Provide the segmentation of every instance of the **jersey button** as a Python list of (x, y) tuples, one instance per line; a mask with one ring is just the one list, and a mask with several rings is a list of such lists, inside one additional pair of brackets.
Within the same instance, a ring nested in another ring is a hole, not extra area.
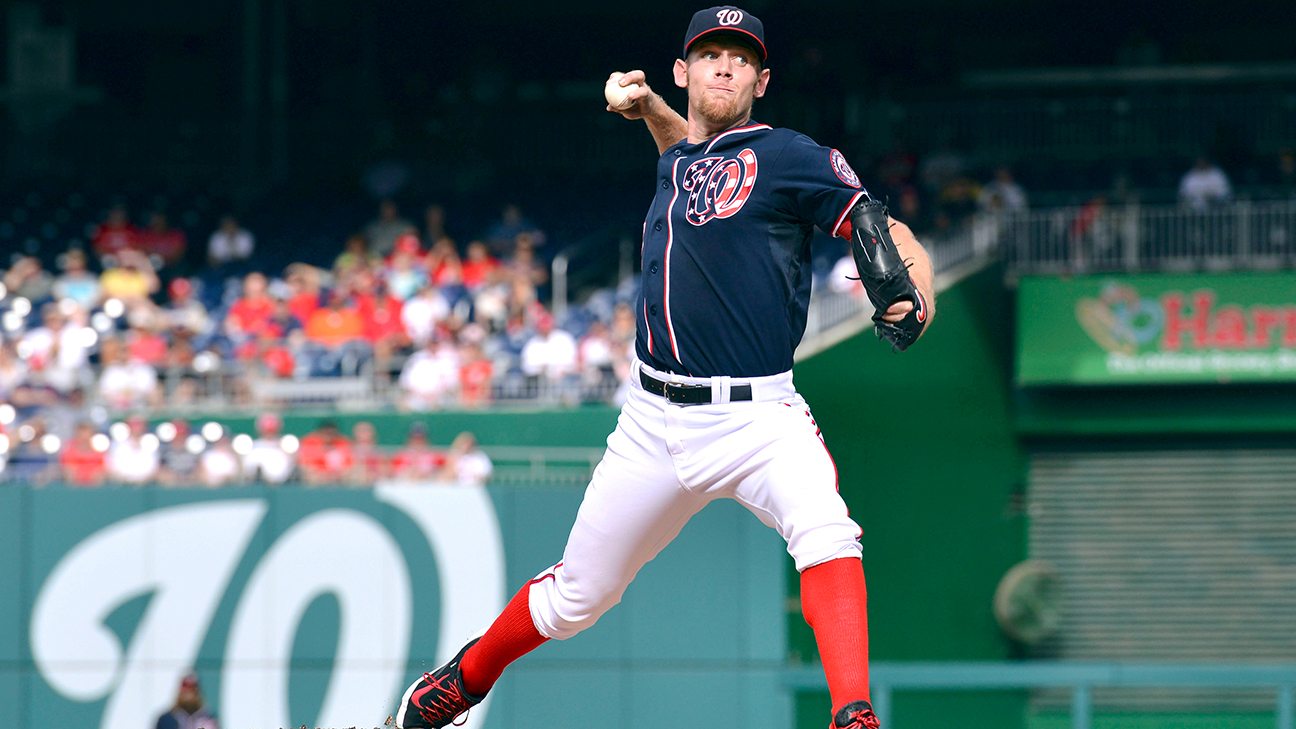
[(649, 306), (649, 311), (650, 315), (656, 316), (658, 312), (658, 308), (656, 304)]
[(659, 270), (659, 266), (657, 262), (653, 261), (650, 266), (650, 273), (656, 274)]
[(654, 231), (658, 231), (662, 230), (662, 226), (660, 222), (659, 222), (655, 224), (654, 225)]
[(662, 182), (662, 187), (663, 189), (667, 189), (669, 188), (669, 184), (666, 180)]
[(677, 156), (677, 157), (682, 155), (682, 150), (678, 149), (677, 148), (674, 152), (675, 156)]

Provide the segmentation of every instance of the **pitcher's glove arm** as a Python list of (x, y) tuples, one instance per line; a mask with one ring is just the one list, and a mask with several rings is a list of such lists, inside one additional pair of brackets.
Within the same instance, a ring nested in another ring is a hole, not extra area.
[[(861, 199), (850, 211), (852, 231), (851, 249), (860, 279), (875, 310), (873, 318), (878, 336), (889, 341), (894, 351), (904, 351), (920, 336), (927, 322), (928, 305), (910, 277), (909, 264), (902, 259), (889, 230), (889, 217), (886, 205), (882, 201)], [(891, 306), (900, 301), (910, 301), (914, 307), (899, 322), (887, 322), (883, 318)]]

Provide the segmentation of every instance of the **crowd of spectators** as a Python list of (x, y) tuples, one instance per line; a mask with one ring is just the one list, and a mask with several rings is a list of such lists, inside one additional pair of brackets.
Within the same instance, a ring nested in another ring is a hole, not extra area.
[(894, 216), (904, 221), (921, 236), (938, 235), (957, 228), (979, 212), (1018, 212), (1028, 209), (1028, 196), (1007, 165), (996, 166), (987, 174), (981, 171), (969, 156), (948, 143), (920, 157), (909, 150), (902, 140), (895, 139), (890, 152), (874, 164), (871, 194), (890, 200)]
[(510, 204), (481, 237), (461, 246), (444, 233), (445, 210), (430, 206), (423, 231), (402, 217), (394, 202), (384, 200), (375, 219), (343, 242), (330, 267), (297, 262), (281, 270), (259, 270), (255, 263), (256, 237), (231, 216), (224, 217), (208, 242), (205, 271), (191, 277), (175, 274), (188, 244), (183, 233), (168, 227), (165, 214), (151, 213), (148, 227), (136, 228), (122, 206), (113, 206), (94, 230), (88, 249), (72, 247), (57, 257), (58, 272), (49, 272), (37, 256), (16, 255), (3, 275), (0, 401), (20, 403), (52, 400), (121, 410), (167, 406), (180, 408), (214, 400), (241, 406), (275, 405), (275, 388), (257, 386), (268, 382), (346, 376), (371, 378), (384, 400), (409, 410), (483, 406), (498, 398), (547, 398), (569, 404), (613, 398), (627, 371), (634, 326), (627, 304), (611, 301), (601, 308), (579, 308), (559, 323), (541, 302), (549, 273), (540, 250), (546, 236)]
[(378, 477), (479, 481), (491, 469), (466, 433), (447, 452), (431, 447), (423, 433), (411, 432), (408, 444), (394, 454), (375, 444), (372, 426), (358, 425), (349, 437), (325, 427), (301, 440), (294, 454), (282, 447), (293, 437), (194, 431), (184, 419), (168, 420), (149, 430), (146, 417), (225, 408), (293, 409), (302, 390), (275, 385), (301, 385), (327, 401), (341, 378), (369, 383), (367, 405), (411, 411), (483, 407), (502, 399), (574, 405), (624, 396), (636, 325), (630, 304), (609, 296), (588, 307), (571, 307), (562, 322), (543, 304), (548, 278), (544, 234), (512, 204), (475, 239), (462, 246), (445, 234), (445, 209), (429, 206), (421, 229), (402, 217), (395, 203), (384, 200), (375, 219), (341, 242), (330, 265), (319, 265), (320, 253), (277, 270), (265, 269), (256, 253), (261, 242), (229, 214), (210, 233), (201, 270), (193, 271), (190, 241), (159, 212), (150, 212), (139, 227), (121, 204), (109, 208), (82, 244), (62, 250), (51, 268), (37, 255), (15, 254), (0, 276), (0, 430), (8, 479), (38, 481), (60, 478), (79, 484), (159, 482), (172, 485), (277, 482), (294, 477), (309, 483), (371, 483)]
[[(917, 155), (901, 138), (893, 139), (891, 151), (874, 161), (868, 187), (873, 195), (889, 198), (893, 213), (912, 227), (920, 236), (933, 237), (966, 224), (979, 213), (1016, 213), (1029, 209), (1030, 198), (1010, 166), (975, 158), (948, 141)], [(1234, 199), (1234, 184), (1224, 164), (1208, 155), (1200, 155), (1173, 174), (1178, 175), (1174, 198), (1186, 210), (1202, 211)], [(1247, 165), (1242, 176), (1261, 197), (1288, 196), (1296, 186), (1296, 150), (1284, 149), (1257, 169), (1258, 159)], [(1103, 173), (1111, 183), (1098, 183), (1098, 189), (1066, 189), (1066, 200), (1058, 200), (1055, 191), (1050, 207), (1091, 203), (1100, 198), (1109, 203), (1127, 202), (1151, 191), (1138, 187), (1128, 172), (1115, 163)], [(1157, 200), (1170, 203), (1170, 196), (1157, 194)], [(1172, 178), (1164, 180), (1168, 188)]]
[[(43, 419), (36, 417), (0, 435), (0, 471), (7, 481), (39, 484), (60, 481), (74, 487), (159, 484), (165, 487), (216, 487), (240, 484), (278, 485), (291, 481), (312, 485), (346, 485), (366, 488), (383, 479), (482, 486), (491, 476), (494, 466), (470, 432), (460, 433), (447, 449), (432, 446), (424, 423), (411, 424), (405, 444), (395, 448), (378, 445), (374, 424), (362, 420), (353, 424), (349, 438), (331, 421), (324, 421), (302, 438), (283, 434), (280, 416), (268, 412), (255, 420), (255, 434), (234, 433), (217, 422), (207, 422), (196, 431), (187, 419), (162, 420), (151, 427), (147, 418), (135, 414), (102, 430), (89, 420), (78, 420), (67, 440), (49, 432)], [(0, 411), (0, 421), (12, 415)]]

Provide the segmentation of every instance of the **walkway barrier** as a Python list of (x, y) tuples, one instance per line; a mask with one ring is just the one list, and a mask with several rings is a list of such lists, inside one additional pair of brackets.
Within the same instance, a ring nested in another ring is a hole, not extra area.
[(1202, 209), (1171, 205), (1109, 205), (1101, 202), (1086, 206), (1045, 209), (997, 216), (978, 216), (974, 225), (991, 247), (1001, 248), (1012, 274), (1077, 274), (1095, 272), (1182, 271), (1289, 268), (1296, 264), (1296, 200), (1244, 201)]
[[(1093, 712), (1092, 691), (1096, 688), (1274, 688), (1277, 729), (1295, 729), (1293, 691), (1296, 686), (1296, 664), (1107, 664), (1045, 661), (1022, 662), (872, 663), (870, 669), (872, 704), (883, 726), (889, 729), (905, 729), (891, 720), (892, 693), (899, 691), (967, 690), (972, 691), (1050, 689), (1070, 689), (1072, 693), (1070, 712), (1072, 729), (1091, 729)], [(791, 690), (826, 690), (827, 686), (821, 666), (792, 669), (785, 673), (784, 685)]]

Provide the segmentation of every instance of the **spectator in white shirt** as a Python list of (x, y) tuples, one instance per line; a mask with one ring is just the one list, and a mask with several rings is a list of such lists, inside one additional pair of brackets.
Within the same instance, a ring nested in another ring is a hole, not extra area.
[(82, 377), (87, 372), (88, 348), (96, 339), (96, 334), (78, 321), (71, 321), (59, 311), (58, 305), (51, 303), (42, 308), (43, 326), (32, 330), (23, 337), (18, 348), (19, 353), (25, 357), (32, 372), (43, 379), (45, 383), (64, 394), (82, 385)]
[(433, 337), (427, 345), (409, 358), (402, 370), (398, 383), (406, 395), (405, 404), (409, 409), (418, 410), (437, 409), (445, 404), (458, 387), (459, 367), (459, 354), (453, 343)]
[(564, 330), (556, 328), (553, 316), (543, 313), (536, 321), (537, 333), (526, 342), (521, 354), (523, 372), (529, 376), (545, 375), (551, 382), (557, 382), (578, 372), (577, 347), (574, 337)]
[(156, 436), (147, 433), (147, 423), (142, 417), (134, 416), (127, 421), (130, 431), (126, 438), (115, 442), (111, 445), (107, 454), (106, 465), (110, 480), (138, 485), (153, 481), (158, 475), (160, 464), (159, 442)]
[(582, 380), (585, 387), (594, 389), (605, 388), (610, 392), (616, 389), (617, 377), (615, 372), (616, 360), (619, 355), (611, 338), (607, 325), (596, 319), (590, 326), (586, 334), (580, 341), (578, 347), (578, 356)]
[(100, 359), (102, 366), (98, 387), (99, 397), (111, 407), (122, 409), (160, 404), (161, 394), (156, 371), (150, 366), (141, 362), (128, 362), (120, 342), (114, 339), (104, 339), (101, 345)]
[(449, 301), (435, 286), (427, 285), (416, 295), (406, 300), (401, 309), (401, 318), (406, 334), (417, 347), (423, 347), (431, 340), (438, 324), (448, 318), (452, 311)]
[(255, 248), (255, 239), (249, 231), (241, 227), (234, 216), (227, 215), (222, 218), (219, 228), (210, 236), (208, 246), (208, 262), (213, 267), (219, 267), (225, 264), (245, 261), (253, 255)]
[(493, 465), (488, 455), (480, 449), (474, 435), (470, 432), (465, 431), (456, 436), (449, 449), (446, 462), (439, 471), (438, 480), (450, 481), (463, 485), (482, 486), (488, 481), (493, 472)]
[(1231, 185), (1225, 172), (1205, 157), (1199, 157), (1192, 168), (1183, 175), (1179, 187), (1179, 197), (1181, 202), (1194, 209), (1203, 210), (1213, 205), (1228, 201), (1232, 195)]
[(205, 486), (213, 488), (234, 482), (242, 470), (237, 454), (233, 451), (228, 433), (223, 430), (220, 438), (202, 453), (199, 462), (199, 468), (200, 480)]
[(1008, 167), (1000, 167), (996, 172), (994, 180), (982, 187), (978, 197), (978, 206), (982, 211), (995, 212), (1025, 212), (1028, 207), (1028, 198), (1024, 189), (1017, 183)]
[(243, 458), (243, 470), (245, 478), (250, 481), (272, 484), (280, 484), (286, 482), (292, 474), (294, 466), (294, 458), (283, 449), (281, 436), (282, 420), (276, 413), (268, 412), (258, 417), (255, 424), (258, 436), (253, 442), (252, 450)]

